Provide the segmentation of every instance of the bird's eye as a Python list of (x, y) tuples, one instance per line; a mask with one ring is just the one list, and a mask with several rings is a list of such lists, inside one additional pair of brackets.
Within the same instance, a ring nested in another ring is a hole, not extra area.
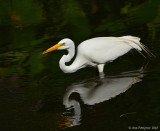
[(60, 43), (59, 42), (60, 46), (65, 46), (65, 43)]

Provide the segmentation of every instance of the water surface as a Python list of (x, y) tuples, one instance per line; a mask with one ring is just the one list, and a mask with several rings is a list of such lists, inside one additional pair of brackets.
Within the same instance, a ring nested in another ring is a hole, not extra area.
[[(160, 53), (160, 41), (159, 37), (160, 33), (160, 4), (159, 0), (155, 0), (113, 1), (89, 1), (59, 0), (61, 1), (50, 0), (46, 1), (42, 0), (10, 0), (6, 1), (1, 1), (0, 16), (0, 73), (0, 131), (29, 131), (27, 130), (40, 131), (71, 130), (75, 131), (84, 130), (99, 130), (104, 131), (109, 130), (129, 130), (129, 128), (148, 127), (160, 128), (160, 95), (160, 81), (159, 77), (160, 71), (160, 61), (159, 57)], [(156, 58), (144, 58), (134, 50), (130, 52), (111, 63), (106, 64), (104, 71), (106, 76), (100, 77), (96, 68), (87, 67), (72, 74), (64, 74), (59, 68), (59, 61), (63, 54), (68, 53), (64, 51), (57, 51), (43, 55), (40, 54), (49, 47), (66, 37), (71, 38), (75, 43), (76, 47), (80, 42), (93, 37), (106, 36), (122, 36), (125, 35), (133, 35), (141, 38), (141, 42), (145, 44), (156, 56)]]

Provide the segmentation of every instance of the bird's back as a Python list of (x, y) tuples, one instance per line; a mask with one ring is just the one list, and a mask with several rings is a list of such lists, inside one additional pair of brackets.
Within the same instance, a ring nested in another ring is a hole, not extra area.
[(78, 47), (78, 53), (82, 55), (90, 60), (91, 60), (96, 63), (106, 63), (107, 61), (111, 61), (124, 54), (128, 52), (132, 47), (126, 43), (124, 43), (124, 41), (117, 37), (96, 37), (98, 38), (93, 38), (85, 41), (81, 43)]
[(141, 51), (143, 50), (147, 55), (151, 57), (155, 57), (147, 47), (141, 43), (140, 42), (140, 38), (132, 36), (124, 36), (120, 37), (98, 37), (87, 40), (81, 43), (78, 47), (78, 56), (80, 56), (87, 61), (88, 61), (91, 63), (100, 64), (104, 64), (109, 61), (112, 61), (121, 56), (125, 54), (132, 49), (136, 49), (139, 53), (145, 57), (146, 56), (139, 51)]

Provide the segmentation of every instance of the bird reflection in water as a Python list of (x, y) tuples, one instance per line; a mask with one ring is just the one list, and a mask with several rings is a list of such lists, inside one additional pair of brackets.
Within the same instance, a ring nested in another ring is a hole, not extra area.
[[(124, 72), (119, 75), (115, 76), (105, 76), (102, 78), (93, 78), (84, 82), (78, 83), (73, 84), (67, 88), (63, 98), (63, 103), (68, 111), (72, 112), (73, 114), (69, 116), (66, 116), (67, 112), (63, 114), (66, 119), (65, 121), (68, 127), (75, 126), (80, 124), (81, 116), (81, 108), (80, 103), (79, 101), (74, 99), (70, 99), (71, 95), (75, 93), (78, 93), (81, 99), (82, 103), (86, 104), (87, 105), (94, 105), (108, 100), (115, 97), (120, 94), (125, 92), (127, 90), (134, 84), (141, 81), (143, 77), (143, 68), (141, 68), (141, 69), (128, 72)], [(69, 126), (68, 125), (68, 123), (70, 123)]]

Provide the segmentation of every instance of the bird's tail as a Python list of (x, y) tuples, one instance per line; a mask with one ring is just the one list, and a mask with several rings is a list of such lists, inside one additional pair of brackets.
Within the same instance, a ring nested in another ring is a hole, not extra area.
[(124, 42), (126, 42), (132, 47), (138, 51), (142, 56), (146, 58), (144, 54), (141, 53), (142, 49), (148, 56), (152, 57), (156, 57), (155, 56), (150, 50), (150, 49), (140, 42), (140, 38), (139, 37), (129, 36), (121, 36), (123, 37), (119, 37), (124, 40), (126, 41)]

